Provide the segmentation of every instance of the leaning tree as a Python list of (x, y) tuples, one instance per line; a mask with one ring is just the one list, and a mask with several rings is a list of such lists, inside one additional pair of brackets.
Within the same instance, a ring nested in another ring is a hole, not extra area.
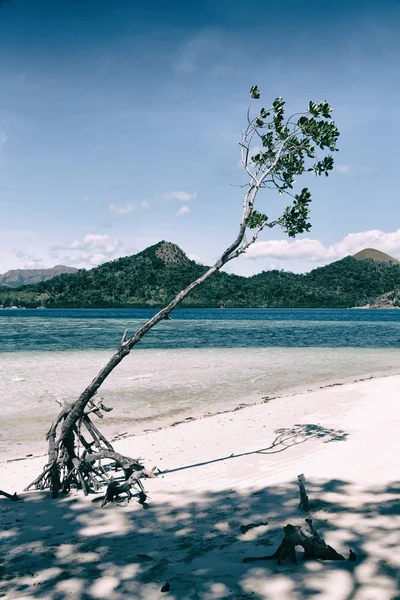
[[(241, 221), (236, 236), (213, 266), (179, 293), (161, 310), (130, 336), (126, 330), (116, 352), (75, 402), (63, 405), (60, 412), (47, 433), (48, 447), (48, 461), (41, 473), (27, 488), (50, 489), (54, 498), (61, 492), (68, 492), (71, 486), (81, 487), (86, 495), (93, 487), (96, 491), (105, 483), (110, 483), (110, 466), (122, 470), (128, 486), (136, 483), (143, 492), (140, 478), (153, 475), (138, 460), (119, 454), (94, 423), (93, 416), (101, 417), (109, 410), (100, 399), (96, 399), (96, 393), (106, 378), (148, 331), (161, 321), (193, 290), (201, 285), (230, 261), (244, 253), (254, 243), (264, 229), (280, 227), (290, 238), (309, 230), (311, 226), (309, 219), (311, 193), (306, 187), (295, 193), (295, 178), (307, 172), (328, 176), (333, 167), (334, 161), (328, 151), (335, 152), (339, 131), (331, 117), (332, 109), (326, 101), (315, 103), (310, 101), (306, 111), (285, 117), (285, 103), (281, 97), (276, 98), (270, 108), (254, 109), (254, 101), (261, 97), (258, 86), (253, 86), (250, 91), (250, 98), (247, 114), (247, 124), (240, 141), (241, 159), (246, 175)], [(290, 198), (289, 203), (283, 210), (277, 209), (279, 215), (271, 220), (263, 210), (256, 209), (260, 191), (266, 189), (275, 191)]]

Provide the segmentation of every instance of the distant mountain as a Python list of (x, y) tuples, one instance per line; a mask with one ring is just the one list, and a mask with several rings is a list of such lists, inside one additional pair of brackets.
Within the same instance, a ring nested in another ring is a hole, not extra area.
[(63, 273), (75, 273), (78, 269), (62, 265), (58, 265), (47, 269), (20, 269), (10, 270), (2, 275), (0, 273), (0, 285), (2, 286), (15, 288), (29, 284), (33, 284), (49, 280)]
[[(343, 259), (305, 274), (297, 274), (278, 270), (266, 271), (248, 278), (223, 272), (217, 273), (203, 285), (195, 289), (182, 303), (182, 307), (297, 308), (342, 308), (372, 305), (377, 299), (386, 295), (391, 298), (394, 306), (400, 305), (400, 296), (392, 291), (400, 288), (400, 262), (348, 256)], [(26, 286), (20, 289), (0, 289), (0, 306), (14, 306), (59, 308), (110, 307), (162, 307), (187, 285), (206, 271), (207, 267), (190, 260), (178, 246), (169, 242), (163, 241), (135, 255), (117, 259), (89, 270), (80, 270), (74, 273), (63, 273), (49, 280)]]
[(353, 255), (354, 258), (358, 260), (372, 260), (380, 262), (390, 262), (395, 264), (399, 264), (399, 261), (393, 257), (385, 253), (375, 249), (371, 248), (367, 248)]

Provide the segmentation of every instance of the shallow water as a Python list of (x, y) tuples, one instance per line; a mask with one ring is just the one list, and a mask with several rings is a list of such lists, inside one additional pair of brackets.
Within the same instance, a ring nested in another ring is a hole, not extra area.
[[(169, 423), (188, 416), (231, 409), (242, 403), (262, 402), (265, 397), (281, 395), (298, 390), (315, 389), (321, 385), (354, 380), (373, 375), (400, 373), (400, 349), (333, 348), (260, 348), (204, 349), (167, 350), (136, 349), (117, 367), (103, 385), (99, 393), (107, 404), (114, 407), (101, 424), (113, 435), (133, 430), (142, 431), (153, 426), (154, 419)], [(10, 450), (12, 439), (14, 448), (25, 441), (37, 442), (44, 439), (45, 433), (59, 408), (56, 399), (71, 401), (75, 400), (110, 357), (110, 351), (50, 352), (5, 353), (0, 356), (0, 404), (2, 412), (0, 434), (0, 455)]]

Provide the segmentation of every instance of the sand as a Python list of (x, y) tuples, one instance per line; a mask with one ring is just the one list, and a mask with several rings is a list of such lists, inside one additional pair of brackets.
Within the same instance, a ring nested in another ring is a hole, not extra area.
[[(109, 504), (103, 508), (77, 491), (53, 501), (46, 493), (32, 492), (20, 494), (24, 502), (16, 503), (0, 498), (1, 521), (0, 596), (17, 600), (110, 599), (256, 599), (283, 600), (316, 598), (342, 600), (400, 600), (400, 403), (398, 397), (400, 376), (391, 376), (284, 397), (257, 405), (125, 438), (115, 444), (118, 451), (143, 458), (146, 467), (156, 466), (164, 473), (145, 482), (149, 497), (147, 510), (134, 499), (127, 505)], [(350, 548), (357, 553), (357, 562), (323, 563), (319, 561), (301, 562), (301, 548), (298, 553), (299, 564), (268, 562), (243, 563), (243, 558), (273, 553), (282, 537), (281, 528), (287, 523), (304, 525), (305, 514), (300, 510), (296, 480), (299, 473), (305, 473), (315, 526), (327, 542), (347, 557)], [(0, 463), (0, 488), (19, 493), (41, 469), (46, 458), (38, 457)], [(241, 525), (267, 523), (242, 534)], [(168, 581), (171, 590), (163, 594), (160, 589)]]

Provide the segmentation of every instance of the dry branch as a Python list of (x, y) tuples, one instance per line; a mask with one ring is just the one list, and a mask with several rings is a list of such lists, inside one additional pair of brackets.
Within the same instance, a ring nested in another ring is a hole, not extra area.
[(10, 494), (2, 490), (0, 490), (0, 495), (2, 495), (6, 497), (12, 501), (19, 501), (22, 499), (18, 497), (16, 493), (12, 494)]

